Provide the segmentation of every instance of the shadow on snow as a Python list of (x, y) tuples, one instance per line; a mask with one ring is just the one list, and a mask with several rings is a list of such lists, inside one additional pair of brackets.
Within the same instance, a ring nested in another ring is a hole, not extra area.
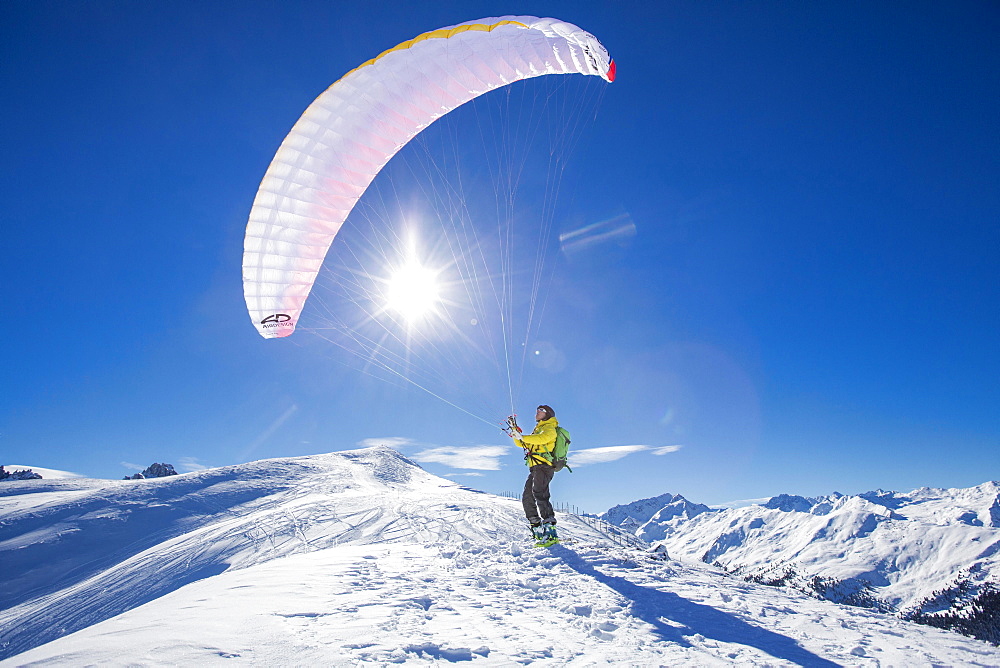
[[(664, 640), (686, 647), (692, 646), (686, 637), (697, 634), (717, 641), (754, 647), (776, 658), (786, 660), (803, 666), (832, 667), (840, 665), (802, 648), (794, 639), (748, 623), (731, 614), (719, 610), (711, 606), (692, 602), (674, 593), (635, 584), (621, 577), (604, 574), (575, 552), (560, 545), (549, 549), (554, 555), (561, 557), (567, 566), (606, 585), (630, 601), (633, 615), (651, 625), (655, 634)], [(680, 628), (664, 621), (665, 618), (685, 628)]]

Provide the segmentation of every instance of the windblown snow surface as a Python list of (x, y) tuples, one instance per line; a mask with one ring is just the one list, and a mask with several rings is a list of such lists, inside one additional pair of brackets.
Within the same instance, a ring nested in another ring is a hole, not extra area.
[(705, 564), (683, 564), (645, 550), (621, 547), (576, 516), (558, 515), (563, 544), (549, 549), (530, 548), (519, 502), (471, 490), (429, 474), (388, 448), (377, 448), (290, 459), (277, 459), (150, 480), (104, 481), (82, 479), (18, 481), (0, 487), (0, 665), (178, 665), (227, 664), (355, 666), (359, 664), (476, 665), (779, 666), (1000, 666), (1000, 650), (990, 644), (865, 609), (846, 607), (793, 591), (749, 583)]

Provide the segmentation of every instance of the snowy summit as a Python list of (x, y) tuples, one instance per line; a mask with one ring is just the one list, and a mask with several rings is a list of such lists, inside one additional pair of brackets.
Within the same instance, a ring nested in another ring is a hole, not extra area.
[(558, 514), (564, 544), (550, 549), (531, 548), (519, 502), (471, 490), (428, 473), (393, 450), (381, 448), (266, 461), (133, 482), (80, 479), (13, 481), (0, 488), (0, 552), (4, 580), (0, 595), (0, 664), (196, 665), (222, 659), (240, 664), (354, 666), (364, 662), (440, 665), (458, 661), (487, 666), (522, 664), (719, 666), (738, 665), (1000, 665), (1000, 651), (992, 645), (867, 609), (845, 607), (793, 591), (744, 582), (708, 565), (674, 562), (652, 551), (618, 546), (593, 519)]

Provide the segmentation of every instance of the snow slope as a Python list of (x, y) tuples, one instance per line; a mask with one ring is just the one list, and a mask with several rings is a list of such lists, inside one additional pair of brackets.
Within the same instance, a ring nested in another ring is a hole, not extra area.
[(465, 660), (477, 664), (726, 666), (731, 665), (929, 665), (939, 663), (1000, 666), (1000, 650), (984, 643), (863, 609), (842, 607), (795, 592), (746, 583), (702, 564), (684, 565), (648, 552), (620, 548), (575, 516), (560, 514), (560, 529), (567, 543), (545, 551), (529, 547), (518, 502), (470, 490), (431, 475), (388, 448), (266, 461), (148, 481), (40, 480), (10, 483), (0, 490), (0, 559), (5, 577), (0, 595), (0, 665), (190, 665), (225, 661), (271, 665), (443, 664)]
[[(977, 616), (988, 627), (997, 627), (995, 613), (987, 609), (1000, 582), (1000, 483), (990, 482), (968, 489), (919, 489), (906, 494), (878, 491), (855, 496), (833, 495), (815, 499), (786, 495), (776, 496), (763, 505), (703, 513), (681, 522), (659, 520), (662, 510), (629, 519), (640, 527), (643, 536), (657, 535), (672, 558), (716, 564), (735, 574), (763, 582), (793, 585), (833, 600), (896, 611), (905, 616), (926, 619), (938, 615)], [(988, 628), (979, 637), (1000, 638)]]
[(19, 470), (30, 470), (40, 475), (45, 479), (54, 479), (77, 478), (83, 477), (80, 474), (58, 470), (31, 466), (13, 464), (11, 465), (4, 465), (5, 469), (9, 474)]

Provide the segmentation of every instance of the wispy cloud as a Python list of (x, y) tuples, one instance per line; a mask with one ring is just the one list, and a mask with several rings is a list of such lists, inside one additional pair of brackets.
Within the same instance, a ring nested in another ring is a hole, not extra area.
[[(420, 448), (424, 448), (413, 454), (406, 454), (413, 460), (422, 463), (435, 463), (458, 469), (489, 470), (497, 470), (501, 468), (500, 458), (509, 452), (509, 447), (492, 445), (466, 446), (438, 446), (420, 442), (408, 437), (391, 436), (364, 438), (356, 444), (363, 447), (387, 446), (398, 450)], [(468, 476), (483, 476), (479, 473), (463, 473), (459, 474), (451, 474), (447, 477)]]
[(138, 465), (128, 462), (123, 461), (119, 463), (122, 467), (130, 470), (134, 470), (140, 472), (142, 471), (147, 467)]
[(732, 501), (716, 505), (709, 506), (714, 509), (731, 509), (740, 508), (753, 505), (762, 505), (769, 501), (771, 497), (764, 497), (764, 498), (740, 500)]
[(448, 478), (471, 477), (485, 477), (485, 474), (476, 472), (466, 472), (464, 473), (458, 473), (444, 474), (443, 478), (444, 477)]
[(508, 448), (504, 446), (482, 445), (481, 446), (459, 447), (435, 447), (426, 449), (411, 456), (415, 461), (423, 463), (438, 463), (454, 468), (484, 470), (500, 470), (500, 457), (508, 453)]
[(620, 459), (636, 452), (647, 451), (651, 449), (651, 446), (645, 445), (623, 445), (621, 446), (610, 446), (586, 449), (570, 452), (570, 462), (571, 466), (610, 462)]
[(636, 236), (636, 227), (629, 214), (622, 214), (613, 218), (595, 223), (561, 234), (559, 238), (563, 252), (572, 253), (612, 241), (621, 242)]
[(634, 453), (647, 451), (654, 455), (663, 455), (675, 452), (681, 449), (683, 445), (656, 446), (644, 445), (624, 445), (620, 446), (610, 446), (570, 451), (570, 466), (604, 463), (617, 460)]
[(184, 472), (200, 471), (209, 468), (199, 462), (198, 458), (192, 457), (183, 457), (179, 459), (178, 468)]
[(356, 444), (362, 447), (368, 447), (385, 446), (393, 448), (400, 448), (417, 445), (417, 442), (412, 439), (405, 437), (375, 437), (371, 438), (365, 438)]

